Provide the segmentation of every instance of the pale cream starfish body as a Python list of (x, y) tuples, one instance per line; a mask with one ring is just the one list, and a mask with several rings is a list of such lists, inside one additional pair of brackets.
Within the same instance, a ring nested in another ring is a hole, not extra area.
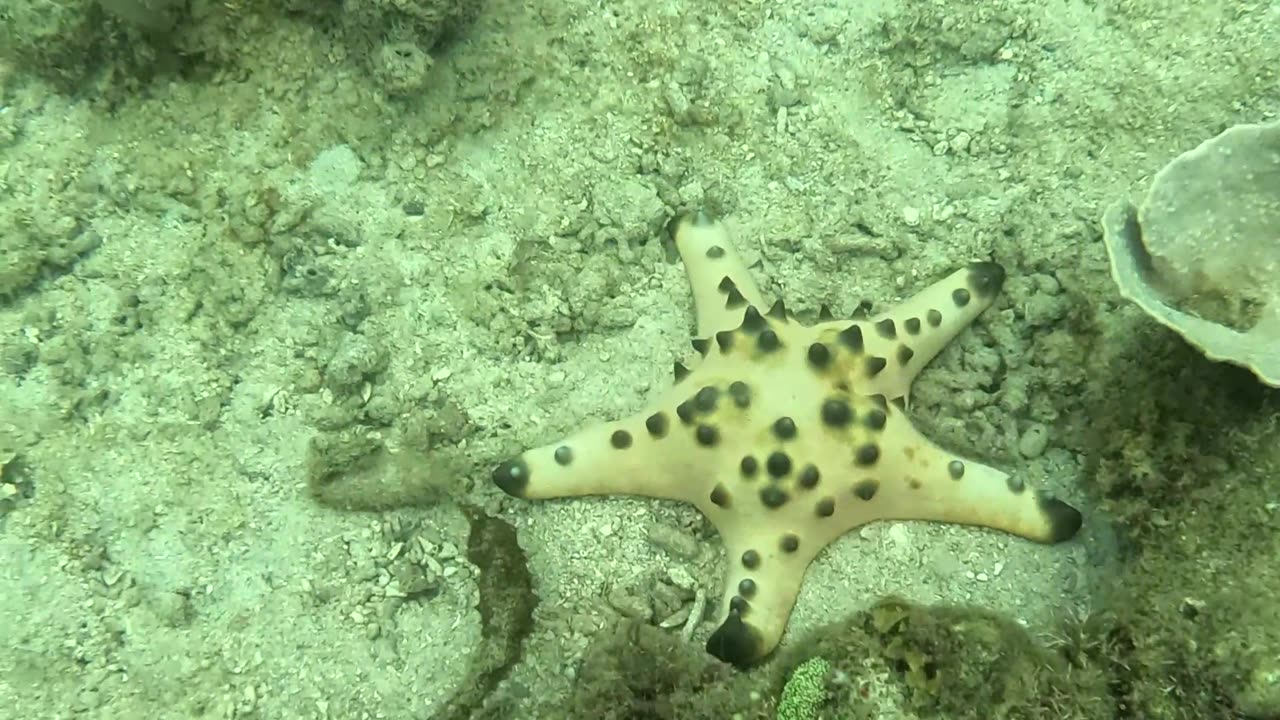
[(779, 644), (808, 566), (823, 548), (853, 528), (881, 519), (918, 519), (987, 526), (1049, 544), (1072, 538), (1082, 523), (1079, 511), (996, 469), (948, 453), (919, 434), (893, 400), (904, 398), (920, 370), (993, 301), (1003, 284), (1004, 270), (993, 262), (975, 262), (932, 285), (898, 307), (869, 320), (823, 320), (809, 327), (800, 323), (778, 301), (765, 313), (762, 295), (733, 246), (724, 225), (700, 213), (678, 220), (673, 234), (693, 289), (701, 363), (693, 371), (676, 364), (676, 384), (631, 418), (591, 426), (555, 443), (528, 451), (494, 470), (494, 482), (509, 495), (530, 499), (606, 494), (624, 494), (685, 501), (697, 507), (716, 527), (726, 547), (727, 565), (720, 626), (708, 639), (707, 650), (724, 661), (745, 667), (767, 656)]

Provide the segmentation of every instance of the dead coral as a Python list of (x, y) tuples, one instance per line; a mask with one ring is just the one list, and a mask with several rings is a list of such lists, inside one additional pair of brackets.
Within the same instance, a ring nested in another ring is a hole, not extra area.
[(1280, 121), (1264, 124), (1235, 126), (1174, 160), (1157, 175), (1140, 210), (1125, 201), (1113, 205), (1104, 216), (1103, 225), (1114, 278), (1123, 296), (1133, 301), (1159, 322), (1173, 329), (1213, 360), (1223, 360), (1249, 367), (1265, 384), (1280, 387)]

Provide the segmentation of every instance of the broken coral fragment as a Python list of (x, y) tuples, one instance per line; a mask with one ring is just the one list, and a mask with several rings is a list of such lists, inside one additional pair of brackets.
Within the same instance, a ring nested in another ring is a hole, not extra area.
[(1280, 123), (1237, 125), (1174, 160), (1157, 174), (1140, 209), (1123, 200), (1109, 208), (1102, 221), (1113, 277), (1122, 295), (1201, 350), (1210, 359), (1235, 363), (1249, 368), (1265, 384), (1280, 388)]

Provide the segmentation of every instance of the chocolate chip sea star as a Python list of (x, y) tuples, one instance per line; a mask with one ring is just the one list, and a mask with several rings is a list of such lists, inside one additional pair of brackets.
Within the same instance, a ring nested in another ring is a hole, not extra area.
[(742, 668), (767, 657), (780, 642), (809, 564), (824, 547), (852, 529), (880, 519), (917, 519), (986, 526), (1047, 544), (1069, 540), (1082, 525), (1078, 510), (1029, 486), (1020, 478), (946, 452), (916, 431), (900, 405), (919, 371), (993, 301), (1003, 285), (1004, 269), (994, 262), (975, 262), (932, 285), (894, 309), (869, 320), (834, 320), (826, 313), (811, 327), (800, 323), (779, 300), (763, 313), (763, 297), (721, 223), (699, 212), (677, 220), (673, 235), (692, 287), (698, 328), (693, 344), (703, 357), (692, 371), (676, 363), (674, 385), (633, 417), (588, 427), (560, 441), (527, 452), (500, 465), (492, 475), (497, 486), (514, 497), (530, 499), (619, 494), (685, 501), (697, 507), (717, 529), (726, 548), (727, 564), (721, 623), (707, 640), (708, 653)]

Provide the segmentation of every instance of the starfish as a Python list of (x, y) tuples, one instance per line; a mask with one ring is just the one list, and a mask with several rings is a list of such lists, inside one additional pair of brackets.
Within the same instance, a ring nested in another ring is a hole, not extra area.
[(995, 262), (973, 262), (887, 312), (866, 320), (836, 320), (825, 310), (814, 325), (803, 325), (779, 300), (763, 313), (764, 299), (721, 222), (699, 212), (676, 219), (673, 235), (693, 292), (697, 329), (693, 344), (702, 357), (694, 370), (675, 363), (675, 384), (633, 417), (590, 426), (560, 441), (527, 452), (496, 467), (492, 480), (508, 495), (528, 499), (621, 494), (682, 501), (694, 505), (716, 527), (728, 554), (720, 624), (707, 641), (707, 652), (740, 668), (764, 660), (780, 643), (809, 564), (828, 545), (852, 529), (877, 520), (925, 520), (985, 526), (1046, 544), (1069, 540), (1082, 525), (1078, 510), (995, 468), (948, 453), (916, 431), (905, 414), (906, 396), (919, 371), (995, 300), (1004, 282), (1005, 270)]

